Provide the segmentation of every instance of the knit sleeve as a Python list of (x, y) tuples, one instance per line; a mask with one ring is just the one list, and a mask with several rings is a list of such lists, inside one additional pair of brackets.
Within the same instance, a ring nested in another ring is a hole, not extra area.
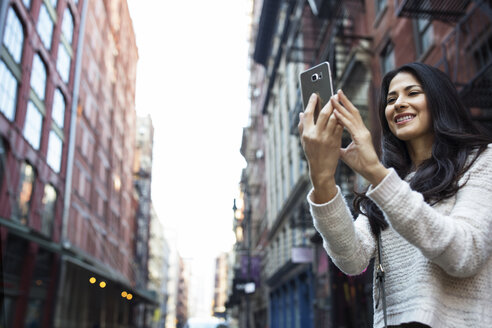
[(313, 219), (314, 226), (321, 235), (323, 239), (323, 244), (325, 249), (337, 267), (346, 274), (353, 275), (360, 274), (369, 264), (369, 262), (375, 251), (375, 240), (371, 232), (369, 223), (366, 216), (359, 216), (355, 222), (345, 201), (338, 186), (337, 185), (338, 192), (334, 199), (324, 204), (316, 204), (311, 200), (312, 190), (307, 197)]
[(421, 194), (412, 190), (408, 183), (399, 178), (394, 170), (378, 185), (374, 188), (370, 188), (367, 194), (380, 208), (391, 225), (401, 236), (421, 250), (422, 254), (445, 270), (448, 274), (458, 277), (468, 277), (473, 275), (481, 269), (488, 259), (492, 251), (492, 164), (492, 150), (490, 146), (479, 157), (465, 175), (461, 182), (464, 183), (456, 195), (456, 201), (447, 216), (425, 202)]

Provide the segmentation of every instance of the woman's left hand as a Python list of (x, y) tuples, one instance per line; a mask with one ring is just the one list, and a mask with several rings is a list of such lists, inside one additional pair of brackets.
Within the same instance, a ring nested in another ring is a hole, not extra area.
[(334, 113), (339, 123), (347, 129), (351, 137), (352, 141), (347, 147), (341, 149), (341, 159), (350, 167), (365, 178), (374, 186), (378, 184), (389, 172), (381, 163), (374, 148), (370, 132), (365, 125), (358, 110), (349, 100), (340, 89), (335, 96), (338, 101), (334, 101)]

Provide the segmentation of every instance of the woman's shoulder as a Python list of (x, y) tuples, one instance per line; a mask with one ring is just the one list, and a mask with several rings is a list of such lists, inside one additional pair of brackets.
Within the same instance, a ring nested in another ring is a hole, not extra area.
[(482, 171), (492, 172), (492, 144), (488, 144), (486, 148), (477, 156), (478, 149), (473, 151), (469, 158), (470, 161), (474, 161), (472, 164), (469, 169), (470, 173), (475, 172), (484, 172)]

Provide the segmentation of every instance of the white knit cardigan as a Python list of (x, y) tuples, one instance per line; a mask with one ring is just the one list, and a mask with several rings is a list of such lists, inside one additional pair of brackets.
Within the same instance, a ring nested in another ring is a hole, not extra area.
[[(376, 188), (370, 187), (367, 195), (383, 212), (390, 226), (382, 232), (383, 266), (386, 273), (385, 283), (387, 299), (388, 326), (412, 321), (427, 324), (433, 328), (472, 327), (492, 328), (492, 148), (490, 144), (461, 180), (459, 185), (464, 184), (455, 196), (431, 206), (424, 201), (421, 194), (412, 190), (407, 182), (401, 179), (393, 169)], [(335, 264), (345, 273), (351, 275), (358, 275), (368, 266), (370, 259), (376, 256), (376, 240), (371, 231), (367, 217), (361, 215), (354, 221), (339, 188), (336, 197), (326, 204), (314, 204), (311, 199), (312, 190), (307, 196), (315, 226), (323, 238), (324, 247)], [(374, 327), (384, 327), (382, 308), (381, 304), (378, 309), (374, 309)]]

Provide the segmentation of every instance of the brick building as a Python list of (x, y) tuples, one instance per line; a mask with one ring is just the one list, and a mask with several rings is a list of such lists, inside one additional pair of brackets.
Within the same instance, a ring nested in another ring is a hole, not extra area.
[(84, 1), (68, 0), (13, 0), (1, 2), (0, 7), (0, 104), (0, 220), (1, 250), (0, 324), (6, 327), (22, 327), (36, 324), (40, 327), (52, 327), (61, 250), (63, 211), (68, 172), (68, 150), (74, 141), (71, 134), (77, 100), (77, 68), (80, 58), (80, 33), (84, 16)]
[[(63, 235), (67, 253), (74, 254), (63, 258), (60, 282), (59, 303), (56, 319), (57, 326), (64, 327), (74, 322), (82, 322), (89, 325), (115, 325), (123, 327), (144, 326), (150, 315), (145, 304), (154, 304), (154, 298), (146, 289), (146, 274), (142, 277), (141, 266), (137, 264), (135, 249), (136, 245), (135, 234), (137, 228), (136, 215), (139, 201), (134, 194), (133, 172), (136, 129), (135, 94), (136, 68), (138, 56), (134, 32), (126, 0), (88, 1), (84, 45), (81, 67), (80, 94), (77, 108), (76, 137), (73, 157), (70, 201)], [(75, 293), (78, 297), (73, 299)]]

